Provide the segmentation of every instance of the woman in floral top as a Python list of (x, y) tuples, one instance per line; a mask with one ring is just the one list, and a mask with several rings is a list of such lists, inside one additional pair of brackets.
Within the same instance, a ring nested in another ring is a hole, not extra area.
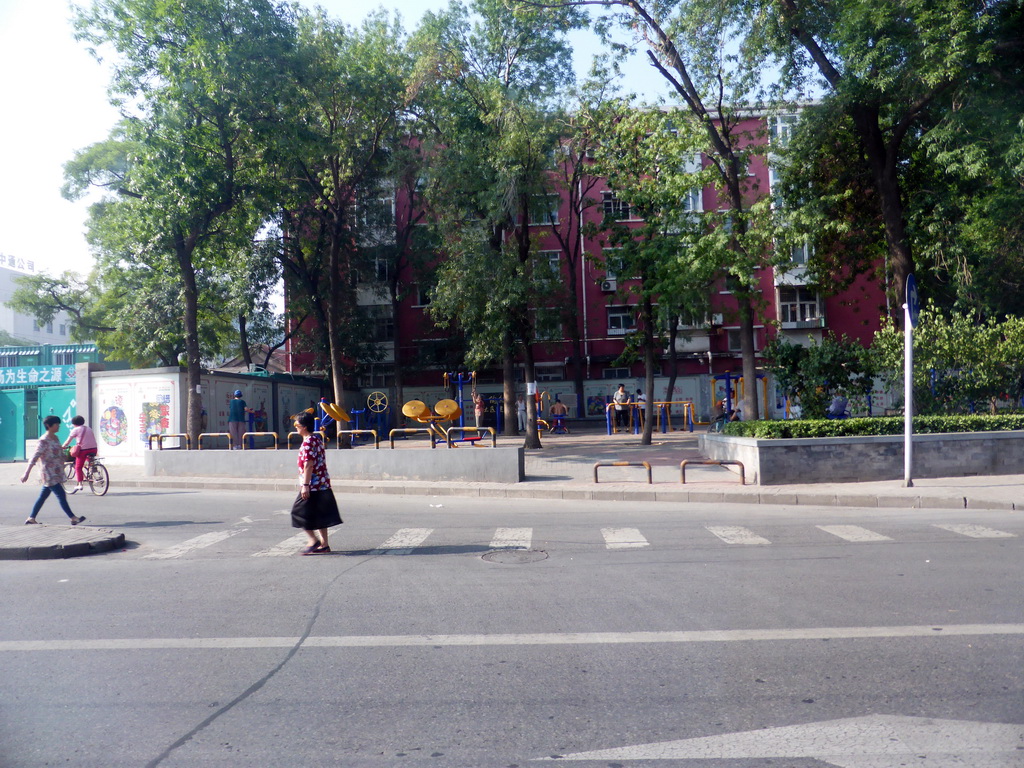
[(56, 437), (62, 420), (53, 414), (45, 418), (43, 422), (45, 432), (40, 438), (35, 452), (24, 474), (21, 478), (22, 483), (27, 482), (33, 466), (39, 461), (41, 466), (40, 480), (42, 485), (41, 492), (25, 524), (37, 524), (36, 516), (51, 492), (57, 497), (62, 508), (74, 525), (84, 521), (85, 517), (76, 517), (70, 508), (63, 485), (63, 455), (60, 443)]
[(311, 413), (302, 413), (295, 417), (294, 427), (303, 438), (297, 461), (300, 479), (300, 491), (292, 509), (292, 526), (305, 530), (310, 544), (302, 551), (302, 555), (327, 554), (331, 552), (328, 542), (328, 528), (342, 523), (336, 500), (331, 489), (330, 480), (326, 465), (326, 455), (322, 436), (314, 431), (315, 419)]

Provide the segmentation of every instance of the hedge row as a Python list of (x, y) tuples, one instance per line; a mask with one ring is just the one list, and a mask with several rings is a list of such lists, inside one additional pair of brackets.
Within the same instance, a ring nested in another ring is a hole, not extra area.
[[(839, 420), (809, 419), (732, 422), (725, 425), (724, 434), (763, 439), (888, 435), (901, 435), (904, 430), (904, 418), (896, 417), (855, 418)], [(914, 417), (914, 434), (1024, 430), (1024, 414), (974, 415), (920, 416)]]

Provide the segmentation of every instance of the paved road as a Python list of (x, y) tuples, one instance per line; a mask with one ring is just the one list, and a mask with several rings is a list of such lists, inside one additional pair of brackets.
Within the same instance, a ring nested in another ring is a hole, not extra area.
[[(1024, 622), (1020, 568), (1024, 521), (1013, 511), (915, 510), (465, 499), (441, 497), (340, 497), (347, 522), (334, 535), (335, 556), (299, 557), (286, 513), (291, 494), (136, 490), (78, 502), (91, 521), (126, 532), (129, 545), (112, 553), (55, 561), (0, 562), (0, 766), (523, 766), (553, 756), (570, 765), (676, 765), (688, 768), (952, 766), (1020, 766), (1024, 761)], [(12, 488), (2, 504), (30, 502), (35, 488)]]

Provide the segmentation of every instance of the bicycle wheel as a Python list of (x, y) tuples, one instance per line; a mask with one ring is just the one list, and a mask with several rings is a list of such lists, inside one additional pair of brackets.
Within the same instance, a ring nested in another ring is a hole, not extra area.
[(75, 479), (75, 465), (73, 461), (71, 462), (65, 462), (64, 475), (66, 480), (70, 481)]
[(102, 496), (106, 494), (109, 486), (109, 475), (105, 466), (97, 462), (94, 462), (91, 469), (88, 479), (92, 493), (98, 496)]

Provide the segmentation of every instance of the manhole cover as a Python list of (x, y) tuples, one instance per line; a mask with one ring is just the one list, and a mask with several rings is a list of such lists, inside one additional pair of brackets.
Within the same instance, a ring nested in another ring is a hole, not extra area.
[(521, 564), (541, 561), (548, 558), (548, 554), (544, 551), (538, 550), (520, 550), (511, 549), (507, 550), (498, 550), (489, 552), (481, 556), (483, 560), (490, 562), (505, 564)]

